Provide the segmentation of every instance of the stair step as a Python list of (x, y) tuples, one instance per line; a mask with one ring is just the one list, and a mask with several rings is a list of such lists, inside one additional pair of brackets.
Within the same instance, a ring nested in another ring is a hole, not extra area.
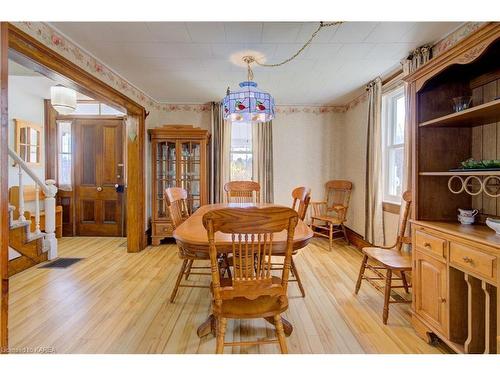
[(31, 225), (31, 221), (29, 220), (22, 221), (20, 220), (13, 220), (10, 224), (10, 229), (12, 229), (29, 226)]

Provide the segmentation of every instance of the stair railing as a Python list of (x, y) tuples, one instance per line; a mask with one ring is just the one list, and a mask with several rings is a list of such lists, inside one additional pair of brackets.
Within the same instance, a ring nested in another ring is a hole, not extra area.
[(24, 190), (23, 179), (23, 172), (30, 176), (35, 183), (35, 234), (40, 234), (40, 209), (39, 194), (40, 190), (44, 192), (45, 197), (44, 201), (45, 219), (45, 243), (48, 248), (48, 260), (57, 258), (57, 241), (55, 236), (56, 222), (56, 202), (55, 197), (57, 193), (57, 188), (54, 180), (46, 180), (44, 183), (19, 156), (9, 146), (8, 153), (18, 167), (19, 197), (18, 207), (19, 221), (27, 221), (25, 214)]

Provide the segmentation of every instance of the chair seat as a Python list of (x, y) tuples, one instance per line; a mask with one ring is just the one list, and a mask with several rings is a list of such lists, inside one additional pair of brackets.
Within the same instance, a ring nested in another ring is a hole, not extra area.
[(315, 216), (317, 215), (314, 215), (310, 218), (317, 220), (328, 222), (330, 223), (339, 225), (343, 223), (345, 221), (333, 216), (321, 215)]
[[(287, 310), (288, 306), (288, 300), (286, 296), (281, 303), (279, 296), (262, 296), (253, 300), (247, 299), (243, 297), (239, 297), (228, 300), (223, 300), (220, 312), (214, 307), (214, 314), (221, 317), (237, 319), (250, 319), (275, 316)], [(232, 280), (228, 278), (221, 278), (220, 281), (222, 287), (227, 287), (231, 285)], [(273, 277), (273, 283), (281, 284), (281, 279), (277, 277)]]
[(281, 303), (279, 296), (261, 296), (254, 300), (250, 300), (242, 297), (238, 297), (230, 300), (223, 300), (220, 312), (219, 312), (214, 308), (215, 315), (221, 317), (237, 319), (248, 319), (268, 317), (274, 316), (282, 313), (288, 309), (288, 299), (285, 297)]
[(398, 270), (411, 270), (412, 268), (411, 256), (402, 254), (395, 250), (392, 250), (375, 247), (366, 247), (361, 250), (365, 254), (370, 258), (374, 260), (388, 268)]

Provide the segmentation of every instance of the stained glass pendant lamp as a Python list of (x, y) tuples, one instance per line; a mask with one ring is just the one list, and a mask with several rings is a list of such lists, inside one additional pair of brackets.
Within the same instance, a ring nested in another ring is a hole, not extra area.
[(257, 88), (257, 83), (253, 82), (253, 74), (249, 64), (255, 60), (251, 56), (247, 56), (242, 59), (248, 64), (248, 80), (240, 83), (240, 90), (232, 91), (228, 89), (227, 94), (223, 100), (224, 119), (233, 122), (252, 122), (256, 123), (269, 121), (274, 118), (275, 110), (274, 98), (268, 93), (262, 91)]
[(228, 88), (227, 93), (223, 100), (224, 119), (233, 122), (252, 122), (256, 123), (269, 121), (273, 119), (275, 115), (275, 107), (273, 97), (268, 93), (262, 91), (257, 88), (257, 84), (253, 80), (253, 73), (250, 65), (254, 63), (262, 67), (279, 67), (290, 62), (298, 56), (310, 45), (312, 41), (321, 30), (326, 27), (334, 27), (343, 23), (340, 21), (333, 22), (320, 22), (317, 28), (312, 34), (308, 40), (295, 54), (281, 62), (272, 64), (266, 64), (257, 60), (252, 56), (244, 56), (242, 60), (247, 64), (248, 74), (248, 80), (240, 83), (240, 90), (232, 92)]

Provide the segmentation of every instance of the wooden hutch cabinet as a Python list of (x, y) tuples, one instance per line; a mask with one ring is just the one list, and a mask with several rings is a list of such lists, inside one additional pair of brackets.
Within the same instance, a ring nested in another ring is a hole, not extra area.
[(181, 187), (187, 190), (188, 196), (188, 207), (190, 214), (200, 207), (208, 203), (208, 145), (210, 136), (208, 131), (188, 125), (166, 125), (161, 127), (149, 130), (152, 152), (151, 157), (152, 165), (151, 169), (152, 183), (152, 245), (159, 245), (161, 240), (167, 237), (172, 237), (173, 227), (164, 198), (164, 190), (169, 187)]
[[(406, 78), (410, 100), (410, 123), (412, 131), (412, 191), (413, 195), (412, 228), (413, 286), (412, 321), (418, 335), (431, 342), (436, 336), (458, 353), (500, 353), (500, 296), (498, 289), (500, 282), (500, 236), (483, 224), (487, 217), (500, 218), (500, 170), (459, 170), (462, 161), (472, 158), (476, 160), (500, 160), (500, 24), (490, 22), (449, 50), (437, 56)], [(457, 220), (458, 208), (479, 210), (475, 225), (462, 225)], [(459, 111), (452, 106), (459, 98), (471, 97), (471, 107)]]

